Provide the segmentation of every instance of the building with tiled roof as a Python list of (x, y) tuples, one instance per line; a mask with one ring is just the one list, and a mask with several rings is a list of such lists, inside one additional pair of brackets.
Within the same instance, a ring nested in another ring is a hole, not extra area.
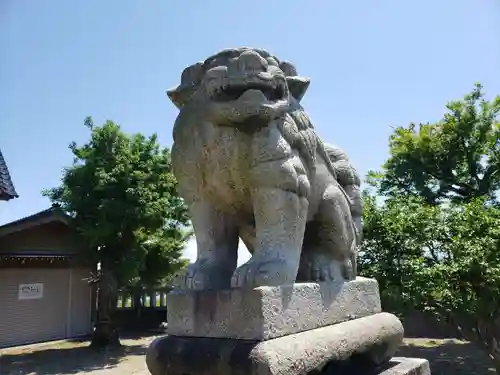
[(7, 201), (14, 198), (17, 198), (18, 196), (13, 184), (11, 178), (8, 168), (2, 154), (0, 149), (0, 200)]

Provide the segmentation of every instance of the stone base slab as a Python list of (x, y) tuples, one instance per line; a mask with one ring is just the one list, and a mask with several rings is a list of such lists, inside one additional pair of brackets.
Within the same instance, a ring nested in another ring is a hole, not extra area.
[(389, 364), (386, 369), (381, 372), (380, 371), (380, 375), (431, 375), (430, 365), (428, 361), (424, 359), (414, 358), (406, 358), (402, 357), (400, 358), (392, 358)]
[[(267, 341), (169, 336), (158, 338), (151, 343), (146, 358), (147, 365), (152, 375), (302, 375), (314, 370), (324, 372), (332, 361), (343, 362), (356, 357), (356, 362), (362, 363), (372, 369), (387, 363), (402, 342), (403, 328), (398, 318), (389, 313), (380, 313), (366, 317), (273, 339)], [(383, 375), (393, 375), (400, 374), (390, 372)]]
[(431, 375), (430, 367), (428, 361), (424, 359), (399, 357), (398, 358), (394, 357), (388, 363), (374, 368), (366, 365), (366, 363), (358, 363), (355, 358), (348, 361), (344, 361), (343, 363), (333, 362), (328, 365), (322, 371), (318, 372), (318, 375)]
[(378, 313), (382, 311), (377, 280), (359, 277), (349, 282), (301, 283), (286, 286), (270, 287), (260, 287), (253, 289), (234, 289), (218, 291), (202, 291), (174, 290), (167, 295), (168, 335), (216, 338), (227, 338), (253, 340), (266, 340), (330, 325)]

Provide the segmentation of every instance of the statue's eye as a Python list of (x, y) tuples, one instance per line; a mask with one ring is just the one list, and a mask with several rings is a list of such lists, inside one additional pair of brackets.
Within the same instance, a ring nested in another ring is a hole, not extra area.
[(267, 60), (268, 64), (272, 66), (279, 67), (279, 65), (276, 59), (272, 57), (269, 57), (265, 60)]
[(213, 68), (221, 66), (227, 66), (228, 64), (228, 59), (226, 58), (218, 58), (211, 62), (209, 68)]
[(205, 80), (209, 80), (219, 78), (224, 76), (227, 72), (227, 68), (226, 66), (222, 66), (218, 65), (220, 66), (215, 66), (207, 70), (204, 77)]

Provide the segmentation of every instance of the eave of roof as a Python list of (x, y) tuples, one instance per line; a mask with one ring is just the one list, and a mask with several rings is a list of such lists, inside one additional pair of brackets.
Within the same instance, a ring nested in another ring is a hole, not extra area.
[(68, 260), (74, 258), (76, 254), (28, 254), (20, 253), (22, 254), (10, 253), (0, 253), (0, 260), (18, 260), (16, 259), (25, 260)]
[(8, 201), (8, 200), (19, 197), (12, 182), (10, 174), (6, 162), (0, 149), (0, 200)]
[(66, 215), (61, 209), (55, 207), (51, 207), (51, 208), (44, 210), (23, 218), (10, 222), (0, 226), (0, 236), (1, 236), (31, 228), (45, 224), (53, 222), (60, 222), (67, 225), (71, 225), (72, 220), (70, 216)]

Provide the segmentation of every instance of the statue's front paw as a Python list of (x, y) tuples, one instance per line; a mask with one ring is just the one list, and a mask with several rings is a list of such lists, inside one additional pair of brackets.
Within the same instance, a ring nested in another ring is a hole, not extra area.
[(346, 260), (343, 262), (338, 260), (331, 254), (323, 254), (318, 252), (318, 253), (309, 254), (309, 256), (303, 257), (299, 269), (299, 275), (298, 280), (301, 282), (318, 282), (341, 281), (345, 281), (349, 279), (348, 275), (350, 274), (350, 262)]
[(211, 264), (203, 261), (196, 261), (196, 262), (188, 266), (185, 273), (177, 280), (176, 285), (179, 289), (202, 290), (210, 290), (229, 289), (231, 276), (233, 269), (224, 265)]
[(206, 269), (199, 264), (195, 263), (189, 265), (183, 275), (181, 275), (177, 281), (176, 286), (181, 289), (188, 289), (203, 290), (209, 281), (209, 275)]
[(295, 282), (297, 271), (297, 265), (290, 261), (279, 259), (273, 259), (267, 260), (263, 259), (259, 260), (254, 257), (247, 262), (236, 269), (233, 274), (231, 281), (231, 286), (234, 288), (251, 288), (261, 286), (274, 286), (290, 284)]

